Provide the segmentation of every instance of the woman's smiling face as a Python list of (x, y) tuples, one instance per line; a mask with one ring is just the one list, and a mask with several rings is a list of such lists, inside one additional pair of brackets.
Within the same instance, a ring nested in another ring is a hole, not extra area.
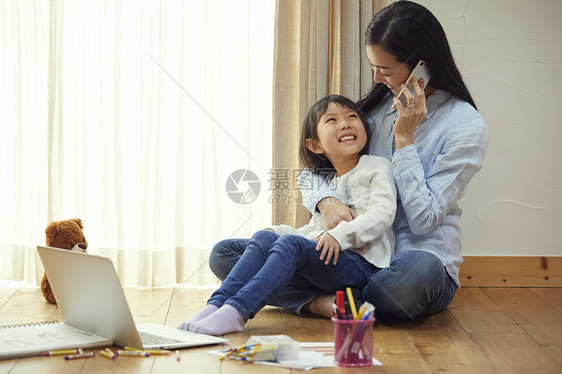
[(366, 47), (367, 56), (373, 71), (373, 78), (375, 82), (385, 84), (392, 92), (396, 96), (401, 92), (401, 84), (405, 83), (410, 73), (410, 68), (404, 63), (397, 62), (394, 56), (385, 51), (379, 45), (371, 45)]

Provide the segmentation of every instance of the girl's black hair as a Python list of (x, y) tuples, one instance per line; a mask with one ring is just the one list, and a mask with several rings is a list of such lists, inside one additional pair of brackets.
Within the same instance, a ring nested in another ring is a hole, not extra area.
[(367, 136), (367, 140), (365, 145), (358, 155), (368, 154), (370, 139), (370, 130), (365, 120), (364, 114), (352, 100), (340, 95), (331, 95), (323, 98), (312, 106), (304, 120), (302, 125), (299, 149), (299, 159), (302, 167), (322, 176), (327, 182), (331, 181), (336, 174), (335, 168), (326, 156), (322, 154), (317, 154), (309, 150), (306, 146), (306, 139), (318, 140), (318, 136), (317, 132), (318, 124), (321, 118), (326, 112), (330, 104), (333, 103), (356, 112), (361, 120), (365, 129)]
[[(419, 4), (405, 0), (395, 2), (384, 8), (375, 15), (368, 26), (365, 35), (365, 46), (376, 45), (395, 57), (398, 62), (407, 64), (411, 71), (420, 60), (425, 60), (431, 74), (430, 85), (435, 88), (449, 91), (455, 96), (469, 103), (476, 109), (476, 106), (466, 86), (456, 65), (444, 31), (441, 25), (434, 15), (426, 8)], [(358, 102), (358, 106), (367, 113), (377, 106), (389, 90), (384, 84), (374, 84), (370, 91)]]

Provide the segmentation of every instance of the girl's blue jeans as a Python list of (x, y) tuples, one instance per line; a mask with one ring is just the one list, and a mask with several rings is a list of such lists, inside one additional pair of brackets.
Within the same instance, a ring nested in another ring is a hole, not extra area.
[[(232, 258), (221, 275), (225, 276), (220, 288), (213, 293), (207, 303), (220, 307), (225, 304), (231, 305), (247, 319), (252, 317), (267, 304), (274, 302), (279, 295), (283, 304), (300, 311), (303, 305), (315, 298), (319, 294), (334, 293), (347, 287), (361, 289), (378, 269), (354, 251), (341, 251), (336, 266), (332, 261), (327, 265), (319, 258), (320, 252), (315, 250), (317, 242), (295, 235), (279, 235), (271, 231), (263, 230), (257, 232), (243, 247), (236, 245), (237, 251), (222, 254), (222, 259)], [(297, 291), (289, 296), (284, 292), (288, 289)], [(212, 269), (221, 262), (214, 259)]]
[[(403, 319), (410, 319), (443, 311), (451, 303), (458, 287), (449, 275), (441, 261), (434, 254), (421, 250), (408, 250), (392, 258), (390, 266), (380, 270), (372, 265), (367, 266), (360, 261), (366, 262), (361, 256), (351, 251), (342, 251), (359, 258), (346, 259), (336, 266), (326, 266), (323, 262), (318, 260), (319, 253), (312, 249), (305, 260), (314, 265), (310, 277), (301, 272), (303, 263), (296, 265), (291, 261), (290, 269), (296, 269), (293, 273), (285, 273), (284, 277), (261, 299), (247, 316), (251, 318), (253, 314), (266, 304), (288, 308), (299, 314), (304, 314), (301, 307), (321, 295), (332, 293), (347, 286), (354, 286), (360, 290), (364, 299), (375, 305), (377, 314)], [(264, 253), (252, 248), (250, 239), (228, 239), (217, 243), (211, 252), (209, 260), (210, 268), (219, 279), (227, 281), (230, 272), (235, 270), (237, 263), (241, 261), (249, 249), (252, 257), (258, 256), (257, 264), (264, 260)], [(278, 259), (267, 268), (278, 274), (280, 269), (288, 271), (285, 264), (286, 260), (279, 253), (274, 258)], [(261, 289), (259, 283), (270, 278), (265, 271), (252, 285), (257, 289)], [(315, 242), (294, 236), (286, 242), (311, 242), (315, 246)], [(362, 281), (366, 271), (370, 271), (365, 281)], [(235, 299), (237, 304), (244, 300)], [(239, 269), (244, 272), (244, 265)], [(353, 279), (356, 274), (358, 279)], [(251, 297), (245, 292), (246, 297)]]

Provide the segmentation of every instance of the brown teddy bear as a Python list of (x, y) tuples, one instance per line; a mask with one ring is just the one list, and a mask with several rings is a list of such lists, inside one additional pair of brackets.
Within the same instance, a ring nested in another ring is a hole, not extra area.
[[(87, 242), (82, 230), (83, 230), (83, 225), (80, 218), (59, 221), (50, 222), (45, 231), (47, 246), (85, 253), (87, 248)], [(41, 282), (41, 290), (43, 295), (47, 301), (56, 305), (56, 301), (45, 273)]]

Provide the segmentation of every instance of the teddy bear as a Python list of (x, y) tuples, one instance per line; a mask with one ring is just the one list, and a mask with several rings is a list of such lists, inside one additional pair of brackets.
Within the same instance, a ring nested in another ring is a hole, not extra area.
[[(87, 242), (83, 232), (83, 225), (80, 218), (68, 219), (70, 220), (54, 221), (49, 223), (45, 231), (46, 237), (46, 244), (47, 246), (85, 253), (87, 249)], [(45, 273), (41, 281), (41, 290), (44, 297), (47, 301), (56, 305), (56, 301)]]

